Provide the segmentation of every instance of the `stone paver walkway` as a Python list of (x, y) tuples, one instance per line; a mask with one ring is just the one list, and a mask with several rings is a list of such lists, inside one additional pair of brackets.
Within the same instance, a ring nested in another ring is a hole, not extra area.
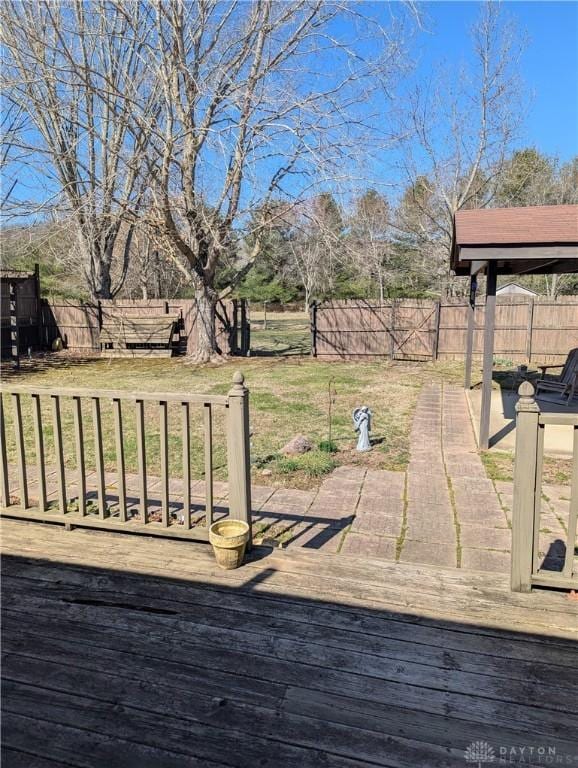
[[(410, 459), (407, 474), (342, 467), (327, 479), (293, 535), (287, 531), (287, 546), (307, 546), (360, 556), (380, 557), (389, 560), (492, 571), (508, 571), (510, 563), (512, 483), (495, 483), (488, 478), (477, 449), (465, 394), (461, 387), (436, 384), (423, 388), (416, 408), (410, 438)], [(568, 511), (567, 489), (557, 486), (545, 486), (540, 551), (546, 568), (559, 568), (564, 550), (563, 537)]]
[(485, 570), (508, 570), (510, 563), (510, 551), (511, 535), (509, 525), (492, 481), (488, 478), (477, 450), (464, 390), (458, 387), (444, 386), (443, 399), (443, 452), (448, 483), (452, 492), (458, 543), (458, 562), (461, 567)]
[(300, 547), (352, 554), (379, 556), (395, 561), (397, 542), (402, 530), (404, 506), (405, 477), (403, 473), (370, 470), (344, 466), (336, 469), (322, 484), (317, 493), (284, 489), (277, 489), (262, 507), (254, 512), (254, 524), (257, 540), (274, 540), (289, 548)]
[[(539, 540), (539, 555), (542, 559), (542, 565), (545, 569), (560, 570), (564, 560), (568, 521), (569, 517), (570, 491), (569, 487), (563, 486), (543, 484), (542, 491), (541, 526)], [(513, 497), (513, 482), (496, 481), (495, 485), (503, 508), (510, 525), (511, 521)]]
[(417, 404), (410, 436), (410, 459), (407, 476), (406, 532), (400, 547), (400, 561), (405, 562), (420, 562), (438, 565), (457, 566), (456, 530), (450, 492), (446, 478), (442, 445), (442, 394), (441, 386), (423, 388)]
[[(252, 490), (254, 535), (257, 542), (270, 542), (289, 548), (297, 547), (404, 562), (507, 572), (510, 563), (512, 484), (492, 481), (487, 478), (476, 444), (464, 391), (458, 386), (433, 384), (423, 388), (418, 399), (410, 436), (410, 459), (407, 472), (382, 471), (350, 466), (339, 467), (314, 491), (256, 486)], [(547, 567), (559, 567), (564, 551), (565, 522), (568, 518), (568, 488), (545, 485), (540, 550)], [(198, 480), (192, 484), (192, 523), (204, 523), (204, 481)], [(182, 518), (182, 480), (175, 479), (170, 482), (171, 508), (174, 525)], [(148, 488), (151, 520), (160, 519), (160, 479), (148, 477)], [(215, 514), (217, 518), (228, 512), (227, 483), (214, 482)], [(128, 501), (136, 513), (138, 506), (138, 476), (127, 475)], [(106, 473), (107, 504), (116, 503), (116, 474)], [(49, 468), (47, 482), (49, 498), (56, 499), (56, 474)], [(87, 491), (95, 497), (96, 477), (94, 471), (87, 476)], [(31, 467), (29, 493), (33, 504), (35, 473)], [(74, 488), (69, 486), (69, 498), (75, 495)]]
[(406, 535), (400, 547), (399, 556), (400, 561), (414, 562), (488, 570), (506, 570), (509, 566), (510, 532), (507, 519), (491, 480), (487, 478), (483, 465), (477, 450), (464, 391), (460, 387), (436, 384), (424, 388), (419, 396), (410, 439), (410, 459), (407, 484)]
[(418, 400), (410, 437), (410, 462), (406, 473), (368, 470), (356, 467), (340, 467), (325, 480), (307, 508), (289, 512), (289, 500), (300, 494), (306, 506), (307, 498), (304, 492), (288, 490), (274, 492), (255, 518), (257, 529), (263, 524), (263, 539), (274, 537), (285, 546), (321, 549), (351, 555), (377, 557), (392, 561), (503, 571), (509, 569), (510, 530), (506, 504), (502, 503), (492, 481), (488, 479), (476, 446), (465, 394), (460, 387), (436, 384), (424, 388)]

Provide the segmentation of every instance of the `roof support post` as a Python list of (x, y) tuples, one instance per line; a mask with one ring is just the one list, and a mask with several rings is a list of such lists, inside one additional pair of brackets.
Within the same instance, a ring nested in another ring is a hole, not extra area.
[(470, 289), (468, 307), (467, 306), (468, 320), (466, 342), (465, 368), (464, 389), (471, 389), (471, 376), (473, 349), (475, 322), (475, 308), (477, 285), (477, 276), (473, 273), (470, 278)]
[(489, 447), (489, 437), (491, 406), (492, 378), (495, 323), (496, 293), (497, 281), (497, 261), (489, 261), (486, 272), (487, 280), (484, 326), (483, 375), (482, 388), (482, 397), (479, 436), (479, 446), (483, 451)]

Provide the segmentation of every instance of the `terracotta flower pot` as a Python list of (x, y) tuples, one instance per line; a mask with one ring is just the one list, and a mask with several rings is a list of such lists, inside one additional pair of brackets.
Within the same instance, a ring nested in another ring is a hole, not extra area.
[(249, 525), (241, 520), (226, 519), (214, 523), (210, 526), (209, 533), (209, 540), (213, 548), (217, 564), (222, 568), (227, 569), (233, 569), (237, 568), (242, 564), (245, 551), (249, 536)]

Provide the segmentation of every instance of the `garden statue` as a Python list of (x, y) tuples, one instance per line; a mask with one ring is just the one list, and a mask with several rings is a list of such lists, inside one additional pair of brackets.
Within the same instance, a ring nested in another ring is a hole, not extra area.
[(358, 442), (356, 447), (357, 451), (367, 451), (371, 450), (371, 446), (369, 437), (369, 433), (371, 429), (371, 412), (367, 406), (361, 406), (363, 407), (356, 408), (353, 413), (353, 421), (355, 429), (359, 434)]

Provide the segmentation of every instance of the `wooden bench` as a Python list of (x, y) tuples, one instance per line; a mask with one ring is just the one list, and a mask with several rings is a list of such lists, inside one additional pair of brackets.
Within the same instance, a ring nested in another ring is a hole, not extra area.
[(173, 352), (173, 336), (180, 318), (176, 315), (138, 316), (124, 316), (107, 314), (103, 319), (100, 335), (101, 350), (106, 354), (112, 357), (144, 357), (148, 356), (171, 357)]

